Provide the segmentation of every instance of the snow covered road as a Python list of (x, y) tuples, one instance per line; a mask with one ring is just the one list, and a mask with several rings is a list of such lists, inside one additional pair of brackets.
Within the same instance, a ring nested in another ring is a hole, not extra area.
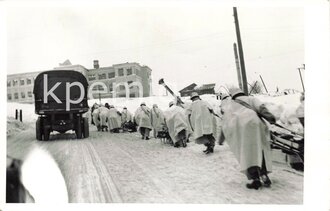
[[(7, 154), (17, 158), (22, 158), (35, 147), (41, 147), (51, 154), (59, 166), (66, 182), (70, 202), (77, 203), (81, 202), (92, 203), (212, 203), (230, 203), (248, 204), (252, 203), (273, 204), (303, 204), (303, 174), (283, 165), (274, 164), (273, 172), (270, 176), (273, 182), (272, 188), (256, 190), (249, 190), (245, 188), (246, 179), (244, 175), (239, 172), (238, 164), (227, 145), (222, 146), (216, 145), (214, 154), (208, 155), (203, 154), (204, 147), (190, 142), (187, 148), (176, 148), (161, 143), (157, 139), (142, 140), (138, 133), (130, 133), (111, 134), (107, 132), (97, 132), (92, 126), (89, 139), (76, 140), (74, 134), (57, 134), (51, 136), (51, 141), (41, 142), (35, 141), (35, 130), (33, 126), (29, 126), (24, 130), (7, 137)], [(44, 170), (41, 163), (40, 171)]]

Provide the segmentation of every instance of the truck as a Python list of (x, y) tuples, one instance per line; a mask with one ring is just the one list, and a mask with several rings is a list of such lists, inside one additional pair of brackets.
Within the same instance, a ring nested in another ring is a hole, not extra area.
[(82, 115), (89, 110), (87, 95), (88, 83), (86, 78), (82, 73), (71, 70), (51, 70), (42, 72), (35, 78), (34, 87), (33, 89), (35, 106), (35, 113), (39, 115), (36, 124), (36, 139), (45, 141), (49, 140), (51, 132), (56, 131), (60, 133), (64, 133), (70, 130), (75, 132), (77, 139), (87, 138), (89, 135), (89, 126), (88, 119)]

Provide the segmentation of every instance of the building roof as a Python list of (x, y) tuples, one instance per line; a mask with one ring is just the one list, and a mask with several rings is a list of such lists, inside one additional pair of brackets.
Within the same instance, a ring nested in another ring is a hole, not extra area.
[(44, 71), (44, 70), (42, 71), (37, 71), (29, 72), (17, 73), (11, 74), (7, 74), (7, 78), (15, 77), (19, 77), (21, 76), (23, 77), (27, 75), (36, 75)]
[(141, 66), (139, 63), (135, 62), (127, 62), (125, 63), (114, 64), (112, 65), (113, 67), (120, 66), (131, 65), (135, 64), (136, 65)]
[(214, 89), (212, 88), (214, 88), (216, 84), (214, 83), (210, 84), (204, 84), (201, 86), (194, 88), (197, 90)]
[(192, 90), (198, 85), (194, 83), (193, 83), (188, 86), (179, 91), (179, 92), (183, 92)]
[(110, 66), (95, 68), (89, 69), (90, 71), (94, 71), (94, 70), (98, 71), (103, 70), (114, 69), (116, 67), (118, 68), (127, 66), (128, 65), (136, 65), (142, 68), (146, 68), (151, 71), (153, 70), (149, 67), (145, 65), (141, 66), (139, 63), (135, 62), (125, 62), (127, 63), (114, 64)]
[(63, 63), (59, 63), (59, 66), (65, 66), (72, 65), (72, 64), (68, 58), (67, 61), (66, 59)]
[(193, 90), (198, 91), (203, 90), (214, 89), (216, 84), (215, 83), (209, 84), (204, 84), (200, 86), (198, 86), (194, 83), (191, 84), (178, 92), (182, 93), (181, 92), (195, 91)]
[(80, 68), (87, 71), (88, 69), (81, 65), (77, 64), (73, 65), (72, 64), (70, 65), (62, 65), (58, 67), (55, 67), (52, 69), (57, 70), (70, 70), (74, 68)]

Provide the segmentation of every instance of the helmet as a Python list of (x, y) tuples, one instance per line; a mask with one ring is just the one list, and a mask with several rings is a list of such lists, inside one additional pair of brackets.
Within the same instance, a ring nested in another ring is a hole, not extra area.
[(238, 94), (244, 94), (244, 92), (240, 89), (236, 87), (234, 88), (229, 89), (229, 94), (230, 92), (231, 97), (233, 97)]
[(198, 97), (199, 97), (199, 94), (196, 92), (192, 92), (190, 99), (192, 100), (193, 98)]
[(220, 93), (220, 96), (221, 100), (225, 98), (230, 96), (228, 93), (224, 92), (225, 93)]
[(144, 106), (142, 105), (146, 106), (146, 104), (147, 103), (143, 102), (139, 105), (142, 106)]

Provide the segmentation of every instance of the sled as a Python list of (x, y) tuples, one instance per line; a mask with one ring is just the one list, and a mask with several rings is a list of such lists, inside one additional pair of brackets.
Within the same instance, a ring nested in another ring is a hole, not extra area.
[[(302, 171), (303, 171), (304, 167), (304, 137), (288, 130), (290, 132), (285, 132), (277, 130), (272, 130), (271, 128), (271, 148), (274, 149), (280, 149), (281, 151), (289, 156), (290, 162), (291, 167), (297, 170)], [(286, 128), (280, 127), (284, 130)]]
[(130, 122), (126, 122), (122, 124), (122, 128), (124, 132), (125, 131), (132, 133), (133, 132), (137, 132), (137, 126), (134, 122), (128, 121)]
[(166, 144), (171, 144), (172, 141), (168, 131), (167, 128), (164, 128), (160, 131), (158, 131), (157, 138), (158, 138), (162, 141), (160, 142)]

